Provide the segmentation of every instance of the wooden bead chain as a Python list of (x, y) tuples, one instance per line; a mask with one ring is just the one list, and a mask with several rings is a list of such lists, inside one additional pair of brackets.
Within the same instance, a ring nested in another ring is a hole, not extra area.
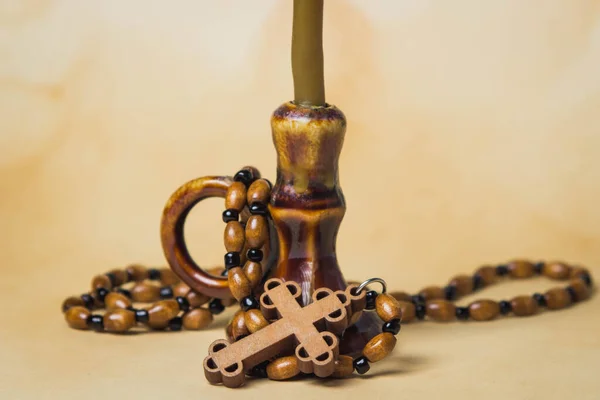
[[(402, 312), (402, 323), (410, 322), (416, 319), (421, 320), (426, 318), (441, 322), (448, 322), (456, 319), (461, 320), (487, 321), (494, 319), (500, 315), (512, 314), (520, 317), (534, 315), (544, 308), (551, 310), (559, 310), (587, 299), (591, 295), (593, 283), (590, 273), (587, 269), (581, 267), (569, 265), (563, 262), (535, 263), (523, 260), (517, 260), (509, 263), (496, 266), (484, 266), (478, 269), (473, 276), (459, 275), (450, 280), (449, 284), (443, 288), (438, 286), (430, 286), (423, 289), (417, 294), (412, 296), (404, 292), (398, 292), (390, 293), (399, 301)], [(486, 299), (477, 300), (471, 303), (466, 307), (457, 307), (452, 303), (462, 297), (494, 284), (504, 278), (526, 279), (537, 275), (542, 275), (554, 280), (569, 281), (568, 286), (552, 288), (543, 294), (537, 292), (531, 296), (521, 295), (508, 300), (497, 301)]]

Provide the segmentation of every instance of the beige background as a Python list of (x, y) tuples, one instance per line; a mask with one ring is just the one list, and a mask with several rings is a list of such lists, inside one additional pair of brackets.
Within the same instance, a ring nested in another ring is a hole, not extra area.
[[(0, 326), (0, 399), (151, 398), (364, 398), (600, 399), (600, 301), (597, 297), (573, 309), (526, 319), (508, 319), (478, 324), (416, 324), (402, 330), (395, 356), (373, 367), (371, 375), (344, 381), (253, 382), (243, 392), (208, 386), (202, 377), (201, 362), (209, 342), (222, 336), (226, 315), (208, 331), (121, 337), (69, 331), (58, 310), (63, 297), (85, 291), (93, 274), (137, 260), (152, 265), (164, 263), (158, 237), (158, 220), (167, 197), (182, 183), (197, 176), (231, 173), (244, 164), (256, 164), (267, 177), (274, 177), (275, 159), (268, 126), (270, 112), (293, 95), (289, 62), (291, 1), (160, 1), (0, 0), (0, 189), (2, 322)], [(416, 0), (326, 1), (325, 34), (327, 99), (345, 111), (350, 122), (341, 163), (341, 181), (349, 206), (339, 239), (339, 257), (346, 276), (359, 280), (375, 275), (384, 277), (392, 288), (414, 290), (431, 283), (443, 284), (453, 274), (514, 257), (559, 258), (588, 265), (600, 276), (600, 2), (593, 0), (422, 1)], [(203, 263), (217, 263), (222, 257), (220, 202), (212, 201), (192, 213), (187, 231), (193, 254)], [(492, 289), (485, 293), (495, 299), (552, 287), (547, 281), (530, 281)]]

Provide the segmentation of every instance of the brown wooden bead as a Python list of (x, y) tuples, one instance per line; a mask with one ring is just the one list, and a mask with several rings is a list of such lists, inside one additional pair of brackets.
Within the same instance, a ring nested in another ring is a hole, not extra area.
[(262, 248), (268, 238), (268, 228), (267, 221), (265, 217), (260, 215), (252, 215), (248, 220), (246, 226), (245, 232), (247, 245), (251, 248)]
[(580, 280), (583, 276), (588, 275), (589, 275), (589, 271), (587, 269), (580, 267), (573, 267), (575, 268), (571, 268), (570, 276), (568, 276), (572, 279), (579, 278)]
[(240, 252), (244, 249), (245, 237), (244, 229), (239, 221), (229, 221), (226, 225), (224, 232), (224, 242), (227, 252)]
[(571, 267), (565, 263), (559, 262), (553, 262), (549, 263), (546, 263), (543, 268), (543, 275), (549, 278), (559, 280), (565, 280), (569, 278), (571, 271)]
[(586, 300), (588, 297), (589, 299), (590, 291), (586, 284), (580, 279), (575, 279), (570, 282), (569, 286), (572, 287), (576, 295), (577, 301), (581, 301)]
[(245, 185), (241, 182), (233, 182), (228, 189), (225, 198), (225, 209), (233, 209), (239, 212), (245, 207), (246, 203), (246, 189)]
[(120, 293), (116, 292), (109, 292), (105, 297), (104, 302), (107, 310), (114, 309), (126, 309), (132, 305), (131, 301), (124, 295)]
[(394, 348), (396, 344), (396, 337), (392, 334), (388, 332), (384, 332), (379, 334), (374, 337), (367, 343), (363, 349), (363, 355), (371, 362), (376, 362), (381, 360), (391, 353)]
[(389, 294), (399, 301), (410, 302), (408, 303), (412, 302), (412, 298), (411, 297), (408, 293), (399, 291), (395, 291), (397, 292), (390, 292)]
[(229, 288), (232, 294), (238, 301), (252, 294), (252, 289), (250, 281), (246, 276), (243, 269), (240, 267), (234, 267), (228, 271), (228, 278)]
[(438, 299), (444, 299), (445, 297), (444, 289), (438, 286), (430, 286), (423, 289), (419, 292), (419, 296), (420, 295), (427, 301)]
[(415, 319), (416, 313), (415, 306), (412, 302), (404, 301), (398, 301), (399, 304), (402, 316), (401, 321), (404, 323), (410, 322)]
[(110, 279), (105, 275), (98, 275), (93, 278), (92, 283), (92, 290), (94, 290), (100, 288), (104, 288), (108, 290), (112, 289), (112, 285)]
[(176, 297), (180, 296), (183, 297), (187, 295), (190, 290), (189, 286), (183, 282), (179, 282), (178, 284), (174, 285), (173, 290), (174, 296)]
[(231, 331), (232, 337), (237, 341), (240, 337), (248, 335), (250, 333), (246, 325), (245, 320), (245, 313), (243, 310), (239, 310), (232, 319), (231, 324)]
[(130, 276), (132, 281), (140, 282), (148, 278), (148, 272), (147, 268), (141, 265), (137, 264), (129, 265), (126, 269), (126, 273)]
[(343, 378), (352, 375), (354, 370), (353, 361), (352, 357), (344, 355), (339, 355), (337, 360), (335, 360), (334, 365), (335, 365), (333, 375), (332, 373), (331, 377), (336, 378)]
[(476, 272), (477, 273), (475, 274), (480, 276), (485, 286), (491, 285), (492, 284), (496, 282), (497, 278), (496, 270), (495, 267), (489, 266), (482, 266), (484, 267), (480, 267)]
[(268, 378), (274, 380), (284, 380), (289, 379), (299, 374), (300, 371), (297, 358), (294, 356), (287, 356), (276, 359), (268, 364), (267, 369), (266, 369)]
[(170, 320), (177, 316), (179, 312), (179, 306), (176, 300), (171, 299), (167, 300), (163, 300), (156, 303), (148, 309), (149, 319), (148, 325), (155, 329), (163, 329), (167, 327)]
[(533, 263), (528, 261), (520, 260), (516, 260), (508, 263), (508, 268), (510, 276), (517, 279), (523, 279), (528, 278), (533, 276), (535, 272)]
[(190, 305), (190, 307), (195, 308), (199, 307), (209, 302), (210, 301), (210, 297), (192, 290), (189, 290), (185, 297), (188, 301)]
[(247, 204), (251, 204), (255, 202), (264, 204), (268, 203), (271, 189), (269, 183), (264, 179), (257, 179), (252, 183), (248, 189), (247, 196)]
[(114, 269), (108, 272), (113, 275), (115, 279), (115, 286), (119, 286), (127, 282), (128, 280), (128, 276), (126, 271), (121, 269)]
[(442, 300), (439, 299), (426, 302), (426, 310), (427, 316), (436, 321), (445, 322), (451, 321), (455, 319), (456, 308), (454, 304), (446, 300)]
[(498, 315), (500, 311), (498, 302), (491, 300), (479, 300), (474, 302), (469, 305), (469, 314), (472, 319), (478, 321), (485, 321), (494, 319)]
[(449, 284), (456, 287), (456, 292), (457, 296), (463, 296), (469, 294), (473, 291), (473, 277), (466, 275), (459, 275), (450, 280)]
[(160, 297), (160, 287), (147, 283), (136, 283), (130, 291), (132, 296), (132, 300), (136, 302), (142, 302), (147, 303), (158, 300)]
[(109, 332), (124, 332), (130, 329), (136, 325), (135, 314), (133, 311), (124, 309), (115, 309), (107, 312), (104, 316), (104, 329)]
[(88, 329), (86, 321), (90, 314), (90, 311), (86, 308), (82, 306), (73, 306), (68, 309), (65, 313), (65, 319), (70, 327), (76, 329)]
[(544, 296), (546, 303), (548, 309), (555, 310), (564, 308), (570, 305), (571, 301), (570, 296), (566, 289), (562, 288), (555, 288), (547, 291)]
[(85, 304), (83, 300), (79, 297), (75, 297), (73, 296), (64, 300), (64, 301), (61, 308), (63, 312), (65, 312), (69, 309), (76, 306), (84, 306)]
[(260, 283), (262, 279), (263, 273), (262, 266), (260, 262), (247, 261), (244, 266), (243, 270), (246, 276), (249, 280), (252, 288), (256, 288)]
[(174, 272), (169, 268), (161, 268), (160, 271), (160, 280), (163, 285), (168, 286), (174, 285), (178, 283), (180, 280)]
[(517, 316), (528, 316), (536, 314), (538, 312), (539, 308), (537, 301), (531, 296), (517, 296), (511, 300), (512, 313)]
[(190, 330), (199, 330), (209, 326), (213, 319), (213, 315), (209, 310), (202, 308), (196, 308), (184, 314), (183, 319), (183, 325), (185, 329)]
[(254, 333), (265, 327), (269, 325), (269, 323), (264, 317), (261, 311), (257, 309), (250, 309), (244, 313), (244, 318), (245, 324), (250, 333)]
[(402, 315), (400, 304), (395, 298), (388, 294), (382, 293), (377, 296), (375, 303), (376, 307), (376, 311), (378, 315), (383, 321), (388, 322), (394, 319), (400, 319)]

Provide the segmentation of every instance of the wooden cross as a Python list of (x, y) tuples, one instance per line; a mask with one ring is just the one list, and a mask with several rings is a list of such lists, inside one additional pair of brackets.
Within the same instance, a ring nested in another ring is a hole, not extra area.
[(233, 343), (223, 340), (218, 340), (209, 345), (209, 354), (204, 361), (205, 376), (210, 383), (222, 383), (229, 387), (238, 387), (244, 383), (246, 372), (256, 365), (282, 353), (294, 351), (300, 370), (305, 373), (313, 373), (321, 378), (331, 375), (334, 370), (334, 362), (339, 354), (337, 334), (341, 334), (347, 326), (353, 312), (363, 309), (366, 301), (364, 291), (356, 295), (356, 285), (351, 285), (344, 291), (333, 291), (326, 288), (317, 289), (312, 296), (313, 302), (305, 307), (300, 307), (301, 288), (295, 281), (284, 282), (274, 277), (265, 283), (264, 292), (260, 298), (261, 311), (267, 320), (279, 319), (259, 331)]

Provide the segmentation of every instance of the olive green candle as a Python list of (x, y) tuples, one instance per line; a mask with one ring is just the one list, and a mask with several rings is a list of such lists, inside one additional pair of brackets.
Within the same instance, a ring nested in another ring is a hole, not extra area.
[(323, 64), (322, 30), (323, 24), (323, 0), (294, 0), (292, 43), (292, 70), (294, 82), (294, 102), (299, 105), (314, 106), (325, 106), (325, 98)]

